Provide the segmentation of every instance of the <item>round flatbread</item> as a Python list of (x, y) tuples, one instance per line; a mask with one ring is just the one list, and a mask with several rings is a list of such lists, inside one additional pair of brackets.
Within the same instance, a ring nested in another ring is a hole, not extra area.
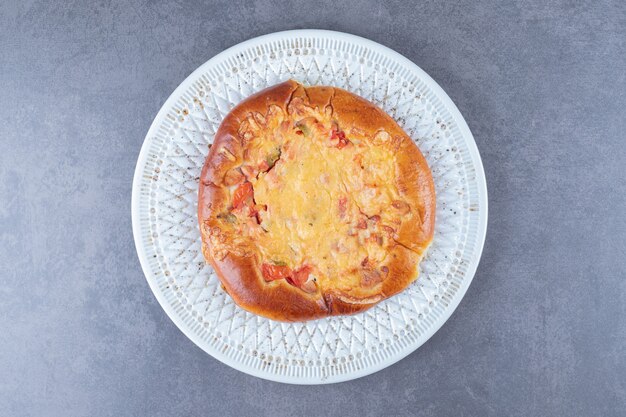
[(332, 87), (305, 87), (293, 80), (265, 89), (243, 101), (226, 116), (215, 136), (200, 178), (198, 210), (204, 257), (213, 267), (226, 290), (239, 306), (253, 313), (280, 321), (301, 321), (328, 316), (360, 312), (401, 291), (417, 278), (419, 263), (432, 240), (435, 220), (435, 193), (431, 172), (417, 146), (390, 116), (368, 101), (344, 90)]

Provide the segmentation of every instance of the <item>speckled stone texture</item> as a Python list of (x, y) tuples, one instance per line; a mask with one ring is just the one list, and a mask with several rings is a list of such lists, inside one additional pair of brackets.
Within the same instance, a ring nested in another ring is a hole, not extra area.
[[(626, 6), (620, 1), (548, 2), (544, 1), (384, 2), (227, 1), (218, 3), (132, 0), (91, 2), (5, 1), (0, 10), (0, 416), (118, 416), (122, 415), (317, 416), (528, 416), (622, 416), (626, 405)], [(133, 246), (130, 215), (131, 182), (137, 156), (148, 126), (167, 97), (190, 72), (221, 50), (254, 36), (294, 28), (327, 28), (361, 35), (395, 49), (422, 67), (446, 90), (466, 118), (483, 157), (489, 189), (489, 228), (483, 257), (473, 283), (455, 314), (431, 340), (403, 361), (369, 377), (337, 385), (306, 387), (267, 382), (238, 372), (211, 358), (186, 338), (164, 314), (145, 281)]]

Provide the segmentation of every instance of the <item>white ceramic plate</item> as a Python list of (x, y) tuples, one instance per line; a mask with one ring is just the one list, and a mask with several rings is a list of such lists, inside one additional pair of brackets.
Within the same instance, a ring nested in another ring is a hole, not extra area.
[[(481, 160), (471, 133), (459, 111), (441, 88), (420, 68), (394, 51), (366, 39), (338, 32), (311, 30), (301, 30), (276, 33), (249, 40), (220, 53), (192, 73), (174, 92), (162, 107), (149, 130), (140, 153), (134, 178), (132, 200), (133, 231), (138, 254), (149, 285), (163, 308), (178, 327), (195, 343), (212, 356), (241, 371), (275, 381), (303, 384), (328, 383), (349, 380), (375, 372), (394, 363), (415, 350), (443, 325), (460, 302), (473, 277), (482, 251), (487, 221), (487, 191)], [(437, 194), (436, 229), (433, 243), (420, 267), (420, 279), (402, 293), (361, 314), (293, 324), (272, 321), (241, 310), (222, 289), (212, 269), (204, 263), (196, 214), (198, 178), (216, 128), (233, 106), (251, 94), (289, 78), (311, 85), (333, 85), (349, 90), (374, 102), (391, 115), (417, 143), (431, 167)]]

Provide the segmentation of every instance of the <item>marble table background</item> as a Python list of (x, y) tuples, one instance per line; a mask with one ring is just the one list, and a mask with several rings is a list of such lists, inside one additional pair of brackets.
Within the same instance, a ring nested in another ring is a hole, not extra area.
[[(620, 1), (462, 1), (458, 2), (306, 1), (63, 1), (24, 1), (0, 3), (0, 416), (288, 416), (411, 416), (622, 416), (626, 410), (626, 5)], [(164, 314), (145, 281), (133, 245), (130, 215), (131, 181), (139, 149), (150, 124), (165, 99), (190, 72), (223, 49), (260, 34), (299, 28), (333, 29), (363, 36), (393, 48), (422, 67), (446, 90), (466, 118), (482, 154), (489, 190), (489, 228), (483, 257), (472, 286), (449, 322), (415, 353), (383, 371), (355, 381), (327, 386), (289, 386), (244, 375), (214, 360), (189, 341)]]

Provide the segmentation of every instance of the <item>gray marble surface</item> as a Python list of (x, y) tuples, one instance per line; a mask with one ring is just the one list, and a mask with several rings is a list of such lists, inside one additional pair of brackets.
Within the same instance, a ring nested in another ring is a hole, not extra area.
[[(404, 2), (302, 1), (206, 2), (148, 1), (49, 2), (27, 0), (0, 4), (0, 416), (160, 416), (183, 415), (256, 416), (308, 415), (313, 416), (504, 416), (620, 416), (626, 409), (626, 7), (622, 1), (524, 1)], [(137, 156), (147, 129), (165, 99), (190, 72), (221, 50), (257, 35), (294, 28), (325, 28), (362, 35), (399, 51), (427, 71), (453, 98), (471, 127), (484, 161), (489, 190), (490, 218), (485, 251), (473, 283), (453, 317), (430, 341), (401, 362), (369, 377), (337, 385), (304, 387), (269, 382), (239, 373), (208, 356), (185, 337), (164, 314), (145, 281), (133, 245), (130, 215), (131, 182)]]

